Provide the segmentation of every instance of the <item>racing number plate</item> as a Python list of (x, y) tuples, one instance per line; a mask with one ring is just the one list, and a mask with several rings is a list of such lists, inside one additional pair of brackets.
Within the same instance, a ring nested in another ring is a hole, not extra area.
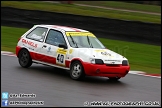
[(56, 58), (56, 64), (58, 65), (65, 66), (65, 60), (67, 52), (67, 50), (60, 48), (58, 48)]

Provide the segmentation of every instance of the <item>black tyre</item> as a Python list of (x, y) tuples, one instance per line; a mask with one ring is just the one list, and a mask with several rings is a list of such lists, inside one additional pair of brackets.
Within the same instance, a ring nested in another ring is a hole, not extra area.
[(114, 81), (118, 81), (121, 77), (109, 77), (109, 80)]
[(76, 61), (72, 63), (70, 69), (70, 77), (74, 80), (80, 80), (84, 78), (85, 76), (84, 70), (82, 64), (78, 61)]
[(29, 53), (26, 49), (22, 49), (19, 54), (18, 59), (19, 63), (22, 67), (27, 68), (31, 66), (32, 64), (32, 60)]

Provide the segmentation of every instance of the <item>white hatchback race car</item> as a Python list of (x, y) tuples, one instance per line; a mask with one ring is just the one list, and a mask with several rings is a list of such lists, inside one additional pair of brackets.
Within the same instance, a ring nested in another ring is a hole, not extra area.
[(83, 78), (84, 78), (85, 75), (90, 76), (96, 76), (107, 77), (111, 80), (117, 80), (127, 75), (130, 69), (129, 63), (127, 59), (123, 56), (112, 51), (106, 48), (105, 47), (96, 37), (93, 33), (89, 32), (89, 31), (76, 28), (69, 27), (56, 25), (35, 25), (24, 34), (21, 36), (17, 44), (16, 49), (16, 54), (18, 58), (19, 63), (22, 67), (26, 68), (30, 67), (33, 63), (38, 63), (55, 67), (68, 70), (70, 73), (70, 77), (75, 80), (79, 80)]

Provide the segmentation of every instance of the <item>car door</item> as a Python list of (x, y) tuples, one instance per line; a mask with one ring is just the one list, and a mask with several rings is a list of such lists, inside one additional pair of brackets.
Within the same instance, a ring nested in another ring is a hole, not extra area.
[(50, 29), (47, 35), (44, 43), (43, 43), (41, 52), (44, 56), (43, 58), (43, 62), (55, 65), (63, 66), (64, 67), (66, 66), (66, 62), (64, 61), (66, 61), (67, 51), (69, 49), (66, 49), (58, 47), (60, 43), (61, 44), (67, 46), (67, 45), (62, 32), (59, 31), (54, 29)]

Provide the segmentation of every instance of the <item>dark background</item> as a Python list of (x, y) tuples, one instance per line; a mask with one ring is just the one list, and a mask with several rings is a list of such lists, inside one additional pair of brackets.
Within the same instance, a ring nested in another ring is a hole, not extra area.
[(29, 28), (36, 24), (48, 24), (61, 25), (74, 27), (87, 30), (91, 32), (97, 36), (97, 37), (101, 37), (110, 39), (114, 39), (128, 41), (143, 43), (157, 45), (161, 45), (161, 24), (156, 24), (139, 22), (131, 21), (127, 21), (112, 19), (96, 17), (84, 16), (68, 14), (41, 11), (29, 10), (19, 9), (7, 7), (1, 7), (1, 25), (7, 26), (11, 26)]

